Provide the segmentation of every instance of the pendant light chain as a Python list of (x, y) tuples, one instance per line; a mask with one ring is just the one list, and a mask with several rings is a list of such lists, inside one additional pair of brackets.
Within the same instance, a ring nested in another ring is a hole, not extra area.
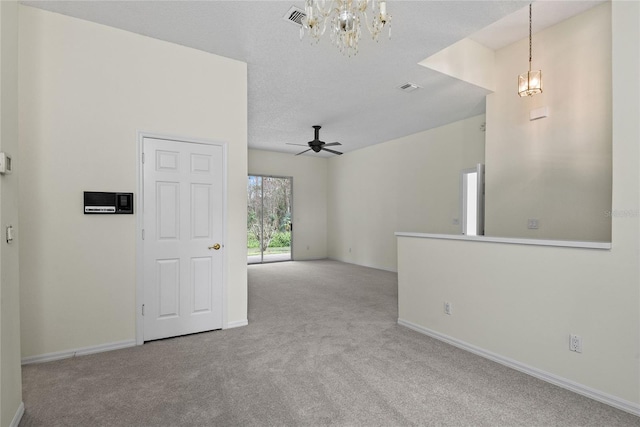
[(529, 9), (529, 69), (531, 72), (532, 52), (532, 5), (530, 2)]

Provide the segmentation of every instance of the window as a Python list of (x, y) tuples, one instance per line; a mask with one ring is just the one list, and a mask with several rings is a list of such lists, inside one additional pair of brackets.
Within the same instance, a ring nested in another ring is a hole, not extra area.
[(247, 255), (249, 264), (280, 261), (288, 261), (292, 259), (291, 247), (293, 229), (292, 224), (292, 177), (257, 176), (251, 174), (248, 178), (248, 196), (247, 205), (248, 209), (247, 228)]

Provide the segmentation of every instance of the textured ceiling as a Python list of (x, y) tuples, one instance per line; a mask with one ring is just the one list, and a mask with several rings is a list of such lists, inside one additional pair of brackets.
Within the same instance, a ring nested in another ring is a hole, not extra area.
[[(328, 33), (317, 45), (306, 38), (299, 40), (299, 27), (282, 18), (292, 5), (303, 8), (303, 0), (280, 1), (26, 1), (22, 3), (243, 61), (248, 64), (248, 141), (251, 148), (294, 153), (303, 149), (285, 143), (305, 143), (313, 138), (312, 125), (323, 125), (320, 136), (326, 142), (340, 141), (343, 146), (336, 149), (347, 152), (484, 113), (486, 90), (418, 65), (420, 61), (444, 48), (497, 22), (494, 28), (490, 27), (477, 34), (474, 39), (495, 49), (527, 36), (528, 13), (521, 11), (522, 17), (502, 18), (527, 6), (527, 1), (389, 1), (388, 9), (392, 17), (392, 39), (383, 36), (376, 44), (364, 30), (358, 55), (353, 57), (344, 56), (329, 42)], [(547, 11), (546, 26), (593, 6), (599, 2), (571, 1), (566, 2), (546, 1), (544, 3), (562, 5), (563, 14), (557, 14), (552, 6)], [(396, 88), (407, 82), (418, 84), (422, 89), (406, 94)], [(306, 155), (328, 156), (310, 152)]]

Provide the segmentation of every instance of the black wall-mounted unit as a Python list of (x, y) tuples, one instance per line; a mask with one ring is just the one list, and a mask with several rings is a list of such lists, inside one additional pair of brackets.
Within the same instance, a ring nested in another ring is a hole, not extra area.
[(133, 214), (133, 193), (98, 192), (84, 192), (84, 214)]

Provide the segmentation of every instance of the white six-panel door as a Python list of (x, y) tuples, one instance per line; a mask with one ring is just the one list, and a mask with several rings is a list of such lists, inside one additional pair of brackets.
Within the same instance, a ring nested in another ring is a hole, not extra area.
[(223, 147), (216, 145), (182, 142), (151, 138), (143, 138), (143, 220), (144, 238), (143, 242), (144, 264), (144, 329), (143, 336), (145, 341), (222, 328), (222, 284), (223, 226)]

